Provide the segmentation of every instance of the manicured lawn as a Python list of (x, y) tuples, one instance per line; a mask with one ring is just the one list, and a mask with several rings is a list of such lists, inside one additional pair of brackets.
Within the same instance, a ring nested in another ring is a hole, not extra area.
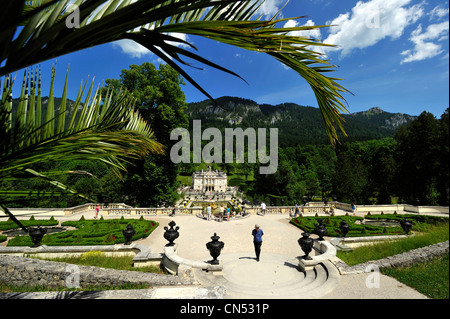
[[(420, 263), (407, 267), (383, 268), (382, 273), (395, 278), (399, 281), (415, 289), (421, 293), (433, 299), (449, 299), (449, 256), (447, 253), (445, 256), (437, 258), (429, 262)], [(366, 262), (370, 260), (375, 260), (398, 254), (414, 249), (431, 245), (449, 240), (449, 228), (448, 223), (433, 225), (428, 225), (427, 231), (408, 238), (365, 246), (357, 248), (350, 252), (337, 251), (337, 256), (349, 265), (354, 265)]]
[(149, 272), (153, 273), (166, 274), (163, 270), (158, 267), (154, 266), (142, 267), (133, 267), (133, 256), (109, 257), (105, 256), (102, 252), (98, 251), (93, 251), (85, 253), (78, 257), (71, 257), (59, 258), (45, 259), (47, 260), (85, 266), (93, 266), (112, 269), (134, 271)]
[(449, 228), (447, 223), (443, 224), (431, 225), (427, 233), (415, 234), (417, 235), (407, 238), (364, 246), (357, 248), (350, 252), (338, 251), (337, 256), (349, 265), (354, 265), (366, 262), (371, 260), (375, 260), (402, 253), (414, 249), (427, 246), (448, 240), (449, 238)]
[(415, 289), (421, 293), (433, 299), (449, 299), (449, 254), (438, 258), (436, 258), (429, 262), (417, 264), (407, 267), (388, 268), (382, 269), (382, 273), (395, 278), (399, 281)]

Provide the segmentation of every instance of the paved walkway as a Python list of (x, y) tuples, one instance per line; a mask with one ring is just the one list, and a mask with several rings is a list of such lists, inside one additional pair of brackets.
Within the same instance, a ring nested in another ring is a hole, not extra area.
[[(283, 287), (288, 291), (291, 285), (300, 279), (301, 274), (296, 267), (296, 257), (304, 255), (297, 241), (301, 236), (302, 230), (288, 223), (290, 219), (288, 214), (267, 214), (266, 216), (252, 215), (247, 218), (227, 222), (207, 221), (194, 216), (178, 215), (174, 217), (162, 216), (148, 218), (157, 221), (161, 225), (147, 238), (137, 242), (146, 245), (154, 252), (163, 252), (164, 246), (168, 242), (163, 238), (164, 228), (173, 219), (179, 227), (180, 236), (175, 242), (178, 246), (177, 252), (179, 256), (193, 260), (212, 260), (206, 245), (215, 232), (225, 244), (219, 259), (224, 263), (223, 277), (230, 283), (230, 287), (237, 284), (242, 284), (251, 290), (258, 286), (260, 291), (267, 291), (267, 294), (255, 294), (256, 298), (284, 298)], [(338, 276), (338, 284), (328, 293), (317, 298), (326, 299), (426, 299), (424, 295), (390, 277), (380, 274), (379, 287), (368, 288), (366, 282), (371, 282), (373, 275), (364, 273)], [(255, 224), (259, 224), (264, 232), (260, 263), (255, 260), (251, 233)], [(141, 293), (124, 291), (113, 293), (120, 298), (140, 298)], [(79, 219), (80, 215), (62, 218), (58, 220)], [(84, 213), (85, 218), (92, 218), (93, 213)], [(301, 298), (303, 297), (293, 293), (292, 298)], [(311, 298), (306, 293), (305, 298)], [(108, 298), (113, 298), (110, 293)], [(337, 214), (345, 214), (338, 211)]]

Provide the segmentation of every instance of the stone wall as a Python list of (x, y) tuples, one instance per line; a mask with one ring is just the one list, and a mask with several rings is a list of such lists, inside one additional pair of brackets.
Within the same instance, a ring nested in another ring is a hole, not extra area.
[(65, 263), (47, 261), (29, 258), (13, 256), (0, 255), (0, 283), (21, 286), (38, 286), (59, 287), (78, 286), (82, 287), (91, 286), (116, 286), (124, 284), (146, 284), (150, 287), (190, 285), (197, 284), (196, 280), (192, 277), (186, 276), (181, 277), (177, 276), (131, 271), (117, 270), (86, 266), (77, 266)]
[[(14, 256), (0, 255), (0, 284), (10, 284), (18, 286), (33, 286), (64, 287), (78, 283), (79, 287), (94, 286), (116, 286), (124, 284), (146, 284), (150, 287), (172, 286), (195, 285), (199, 284), (190, 272), (186, 272), (181, 276), (165, 275), (132, 271), (125, 271), (85, 266), (77, 266), (65, 263), (47, 261), (29, 258)], [(444, 255), (449, 252), (449, 240), (438, 244), (416, 249), (397, 255), (353, 266), (348, 266), (339, 259), (331, 260), (339, 270), (341, 274), (348, 274), (366, 272), (368, 268), (373, 270), (373, 265), (381, 268), (403, 266), (408, 266), (413, 264), (430, 260), (435, 257)]]
[(445, 254), (449, 253), (449, 241), (411, 250), (403, 253), (377, 260), (371, 261), (353, 266), (349, 266), (341, 260), (334, 262), (336, 266), (342, 274), (349, 274), (366, 272), (369, 269), (373, 270), (373, 266), (380, 268), (384, 268), (406, 266), (410, 266), (417, 263), (426, 262), (436, 257), (442, 256)]

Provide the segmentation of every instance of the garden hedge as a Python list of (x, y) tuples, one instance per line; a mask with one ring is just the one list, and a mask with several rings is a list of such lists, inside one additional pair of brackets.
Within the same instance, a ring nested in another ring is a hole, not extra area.
[(370, 236), (402, 234), (403, 232), (402, 227), (388, 227), (368, 225), (358, 224), (357, 221), (362, 221), (364, 218), (357, 216), (335, 216), (315, 217), (310, 216), (306, 217), (299, 217), (291, 219), (290, 223), (309, 233), (313, 234), (316, 225), (319, 219), (322, 219), (328, 232), (327, 236), (334, 237), (342, 236), (339, 226), (341, 221), (345, 220), (350, 227), (346, 236), (349, 237)]
[[(122, 232), (128, 224), (132, 225), (136, 232), (132, 239), (132, 241), (148, 237), (159, 224), (158, 222), (142, 219), (122, 219), (94, 220), (85, 220), (83, 216), (79, 221), (67, 221), (62, 223), (61, 226), (70, 226), (78, 228), (75, 230), (70, 230), (58, 233), (49, 234), (44, 236), (42, 243), (49, 246), (92, 245), (112, 245), (126, 242)], [(8, 241), (8, 246), (31, 246), (32, 244), (30, 236), (17, 236)]]
[[(47, 220), (35, 219), (32, 215), (29, 220), (20, 220), (20, 221), (25, 227), (40, 226), (55, 226), (59, 224), (60, 223), (56, 220), (55, 220), (53, 216), (49, 219)], [(19, 228), (19, 226), (14, 222), (13, 221), (8, 219), (9, 220), (0, 222), (0, 231), (15, 229)]]
[(314, 233), (315, 224), (318, 224), (318, 219), (322, 219), (328, 232), (328, 236), (333, 237), (342, 236), (339, 227), (341, 220), (345, 220), (350, 227), (347, 237), (371, 236), (388, 235), (397, 235), (404, 234), (403, 229), (399, 226), (392, 226), (388, 227), (384, 226), (365, 225), (356, 223), (365, 219), (382, 220), (392, 220), (399, 221), (404, 219), (405, 217), (413, 222), (413, 226), (412, 230), (423, 231), (427, 229), (431, 225), (435, 225), (441, 223), (448, 223), (449, 219), (448, 217), (407, 214), (375, 214), (373, 215), (369, 213), (363, 217), (355, 216), (337, 216), (303, 217), (303, 216), (291, 219), (290, 223), (309, 233)]

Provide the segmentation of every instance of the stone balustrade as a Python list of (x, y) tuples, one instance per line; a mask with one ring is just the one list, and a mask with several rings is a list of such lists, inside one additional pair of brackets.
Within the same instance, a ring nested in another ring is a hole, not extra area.
[[(388, 205), (357, 205), (357, 212), (365, 214), (370, 213), (374, 214), (385, 213), (414, 213), (418, 214), (449, 215), (449, 207), (433, 206), (417, 206), (405, 204), (392, 204)], [(105, 204), (100, 204), (102, 212), (110, 216), (147, 215), (151, 216), (168, 215), (172, 213), (172, 207), (146, 208), (137, 208), (121, 203), (112, 203), (105, 207)], [(21, 209), (10, 209), (16, 216), (29, 216), (35, 214), (42, 216), (50, 215), (54, 216), (80, 214), (87, 211), (94, 211), (97, 203), (86, 204), (64, 209), (47, 209), (43, 208), (35, 209), (31, 208)], [(304, 214), (314, 214), (329, 213), (332, 204), (336, 209), (346, 212), (352, 212), (350, 204), (333, 201), (326, 204), (325, 206), (324, 202), (309, 202), (304, 206), (300, 206), (300, 212)], [(191, 200), (186, 207), (176, 207), (176, 214), (187, 215), (196, 215), (202, 212), (202, 207), (195, 207), (189, 206), (196, 200)], [(294, 213), (295, 206), (266, 206), (266, 214), (279, 214)], [(239, 204), (240, 207), (244, 209), (246, 213), (253, 214), (261, 213), (261, 206)]]
[[(148, 215), (152, 216), (163, 215), (168, 215), (172, 214), (172, 207), (166, 208), (138, 208), (129, 207), (125, 208), (106, 208), (101, 211), (109, 216), (113, 216), (142, 215)], [(202, 212), (202, 207), (189, 207), (187, 208), (175, 208), (175, 215), (195, 215)]]
[[(266, 214), (282, 214), (289, 213), (293, 214), (296, 206), (266, 206)], [(317, 206), (308, 206), (300, 207), (300, 213), (320, 213), (329, 212), (330, 205), (323, 205)], [(241, 207), (245, 208), (245, 212), (252, 214), (257, 214), (261, 213), (261, 206), (254, 206), (242, 205)]]
[[(65, 215), (68, 215), (80, 213), (89, 210), (95, 210), (97, 203), (88, 203), (86, 204), (80, 205), (65, 209)], [(132, 207), (128, 205), (123, 203), (115, 203), (107, 204), (107, 207), (105, 203), (99, 203), (100, 207), (102, 210), (107, 209), (122, 209), (130, 208)]]

